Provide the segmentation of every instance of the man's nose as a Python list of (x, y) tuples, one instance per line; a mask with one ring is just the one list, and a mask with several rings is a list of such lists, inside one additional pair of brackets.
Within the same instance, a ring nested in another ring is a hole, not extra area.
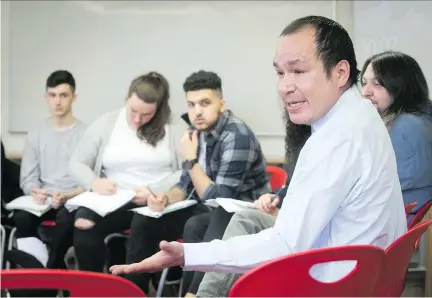
[(203, 108), (202, 110), (202, 107), (200, 105), (196, 105), (195, 108), (196, 117), (197, 116), (201, 116)]
[(367, 97), (372, 95), (372, 91), (370, 87), (368, 86), (370, 85), (364, 85), (362, 88), (362, 92), (361, 92), (363, 97)]
[(286, 75), (281, 79), (280, 84), (280, 91), (284, 94), (288, 95), (294, 92), (296, 89), (295, 81), (293, 75), (289, 75)]

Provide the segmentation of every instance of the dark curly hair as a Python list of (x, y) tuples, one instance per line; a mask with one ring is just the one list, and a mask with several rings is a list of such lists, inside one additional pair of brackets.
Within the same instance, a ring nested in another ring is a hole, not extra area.
[(170, 122), (171, 114), (171, 110), (168, 102), (170, 97), (169, 84), (165, 77), (156, 72), (150, 72), (134, 79), (131, 84), (128, 93), (128, 99), (134, 94), (145, 103), (152, 104), (156, 104), (157, 108), (156, 112), (153, 118), (147, 123), (138, 128), (137, 135), (140, 140), (144, 140), (153, 146), (156, 146), (157, 142), (164, 138), (165, 134), (165, 125)]
[(209, 89), (214, 90), (220, 92), (222, 97), (222, 82), (220, 77), (216, 73), (202, 70), (193, 73), (188, 77), (187, 77), (183, 85), (183, 88), (185, 92), (201, 90), (205, 89)]
[(301, 150), (310, 136), (312, 131), (311, 126), (307, 125), (294, 124), (290, 119), (287, 111), (285, 109), (284, 116), (284, 120), (286, 128), (285, 143), (285, 168), (290, 178), (292, 175), (299, 156)]

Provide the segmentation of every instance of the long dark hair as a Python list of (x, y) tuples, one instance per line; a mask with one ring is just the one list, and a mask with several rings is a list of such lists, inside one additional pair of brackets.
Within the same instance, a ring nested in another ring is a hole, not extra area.
[(362, 78), (369, 64), (371, 64), (376, 78), (380, 85), (386, 89), (392, 99), (392, 103), (388, 109), (382, 115), (383, 121), (389, 129), (393, 122), (400, 113), (416, 113), (432, 115), (432, 104), (429, 98), (429, 91), (427, 81), (421, 68), (417, 61), (412, 57), (404, 53), (393, 51), (386, 51), (375, 55), (366, 60), (363, 66), (360, 77)]
[(166, 133), (165, 129), (165, 125), (170, 122), (171, 116), (171, 110), (168, 102), (170, 97), (169, 84), (165, 77), (156, 72), (150, 72), (134, 79), (131, 84), (128, 93), (128, 99), (134, 94), (140, 99), (146, 103), (151, 104), (156, 104), (157, 109), (153, 118), (147, 123), (137, 129), (137, 135), (140, 140), (144, 140), (153, 146), (156, 146), (157, 142), (164, 138)]
[(285, 142), (285, 168), (291, 180), (291, 178), (301, 150), (310, 136), (311, 136), (311, 126), (307, 125), (294, 124), (290, 119), (287, 111), (285, 109), (284, 116), (284, 120), (286, 129)]

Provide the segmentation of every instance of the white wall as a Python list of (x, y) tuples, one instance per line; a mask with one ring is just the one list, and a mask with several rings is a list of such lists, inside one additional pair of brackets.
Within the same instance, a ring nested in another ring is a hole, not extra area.
[[(8, 9), (9, 1), (1, 1), (2, 11), (1, 23), (2, 41), (2, 47), (1, 51), (2, 63), (2, 73), (1, 77), (2, 81), (1, 115), (2, 139), (8, 154), (20, 154), (23, 148), (25, 137), (25, 133), (10, 132), (11, 115), (10, 94), (9, 67), (8, 63), (10, 60), (10, 41), (13, 36), (9, 36), (10, 17)], [(331, 11), (334, 19), (338, 21), (347, 29), (349, 33), (353, 33), (353, 15), (352, 11), (353, 3), (346, 1), (329, 1), (324, 4), (328, 6), (327, 10)], [(266, 135), (259, 134), (259, 137), (266, 157), (271, 158), (277, 158), (284, 156), (284, 141), (283, 136), (270, 134)], [(274, 32), (275, 40), (280, 32), (283, 28)], [(20, 107), (22, 109), (27, 109), (31, 110), (35, 107), (30, 106)], [(22, 88), (26, 88), (26, 82), (22, 82)], [(268, 60), (272, 57), (263, 57), (263, 60)], [(35, 97), (39, 96), (42, 97), (42, 93), (39, 95), (35, 93)], [(19, 115), (15, 116), (17, 112), (13, 112), (15, 117), (19, 117)], [(62, 42), (53, 40), (52, 43)], [(305, 10), (305, 15), (310, 13)], [(287, 23), (292, 20), (286, 19)], [(87, 46), (83, 44), (82, 46)]]

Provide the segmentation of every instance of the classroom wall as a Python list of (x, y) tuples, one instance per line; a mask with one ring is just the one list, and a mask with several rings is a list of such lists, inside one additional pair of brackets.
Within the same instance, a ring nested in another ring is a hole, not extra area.
[[(6, 71), (8, 67), (7, 66), (10, 56), (9, 50), (11, 46), (8, 42), (7, 45), (2, 47), (1, 58), (2, 56), (2, 93), (1, 104), (2, 108), (1, 113), (2, 117), (1, 124), (2, 139), (5, 145), (6, 150), (8, 154), (20, 154), (23, 149), (26, 132), (15, 132), (11, 125), (11, 116), (18, 117), (15, 109), (13, 114), (11, 108), (11, 104), (9, 99), (11, 92), (10, 88), (11, 84), (8, 80), (10, 77)], [(269, 134), (263, 133), (259, 133), (259, 138), (265, 154), (267, 158), (278, 158), (284, 156), (284, 140), (283, 133)], [(348, 1), (328, 1), (324, 4), (328, 6), (328, 11), (332, 11), (332, 17), (340, 22), (351, 34), (352, 30), (352, 3)], [(2, 18), (1, 22), (2, 26), (2, 42), (10, 41), (13, 37), (9, 36), (10, 28), (8, 29), (10, 16), (7, 14), (8, 10), (3, 8), (8, 5), (8, 1), (2, 1)], [(26, 109), (32, 110), (32, 105), (19, 108)], [(35, 96), (40, 96), (42, 102), (43, 92), (39, 95), (35, 93)], [(275, 32), (275, 41), (280, 32)], [(46, 77), (37, 79), (40, 81), (44, 81)], [(264, 60), (268, 60), (272, 57), (263, 57)], [(25, 88), (26, 82), (23, 82), (22, 88)], [(278, 131), (283, 132), (283, 126)], [(296, 4), (298, 7), (299, 3), (297, 0)], [(304, 14), (309, 14), (306, 10)], [(79, 84), (79, 79), (77, 79)]]

